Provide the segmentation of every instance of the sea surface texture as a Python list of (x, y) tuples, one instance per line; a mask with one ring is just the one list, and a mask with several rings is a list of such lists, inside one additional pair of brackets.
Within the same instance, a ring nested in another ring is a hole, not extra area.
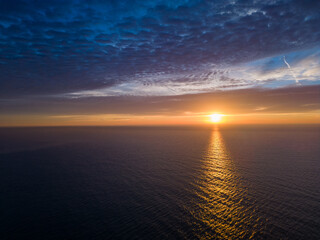
[(320, 126), (285, 126), (223, 127), (207, 128), (139, 127), (121, 127), (19, 128), (0, 128), (0, 239), (144, 239), (148, 240), (165, 239), (320, 239)]

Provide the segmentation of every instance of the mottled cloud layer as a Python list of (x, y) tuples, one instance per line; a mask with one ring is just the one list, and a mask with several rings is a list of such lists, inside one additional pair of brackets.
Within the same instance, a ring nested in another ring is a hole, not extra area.
[[(230, 90), (237, 88), (278, 87), (298, 82), (303, 85), (312, 84), (319, 84), (320, 76), (319, 50), (320, 38), (320, 2), (311, 0), (255, 1), (230, 0), (216, 1), (181, 0), (175, 1), (167, 0), (141, 1), (135, 0), (117, 1), (22, 1), (0, 1), (0, 85), (1, 111), (7, 111), (11, 103), (24, 96), (50, 96), (55, 98), (55, 103), (61, 100), (74, 101), (85, 96), (83, 105), (90, 104), (94, 96), (108, 105), (117, 99), (100, 97), (109, 96), (164, 96), (200, 93), (225, 89)], [(291, 67), (290, 72), (284, 60), (283, 55)], [(43, 100), (42, 105), (48, 100)]]

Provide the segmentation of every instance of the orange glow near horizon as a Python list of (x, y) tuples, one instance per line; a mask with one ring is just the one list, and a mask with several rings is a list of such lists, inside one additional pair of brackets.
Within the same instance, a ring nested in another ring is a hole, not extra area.
[(0, 115), (0, 127), (29, 126), (126, 126), (137, 125), (141, 126), (172, 125), (195, 125), (218, 124), (228, 125), (229, 124), (313, 124), (320, 124), (320, 112), (298, 113), (247, 113), (240, 113), (228, 112), (228, 114), (224, 114), (208, 112), (186, 112), (173, 115), (168, 114), (150, 115), (116, 114), (104, 114), (62, 115)]

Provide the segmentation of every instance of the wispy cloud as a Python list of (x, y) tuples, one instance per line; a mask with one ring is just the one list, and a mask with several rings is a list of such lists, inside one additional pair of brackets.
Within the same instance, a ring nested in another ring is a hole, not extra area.
[[(295, 65), (293, 70), (286, 59), (280, 56), (275, 56), (261, 59), (241, 64), (228, 65), (204, 64), (197, 69), (193, 70), (188, 70), (178, 73), (161, 73), (139, 74), (134, 75), (131, 79), (109, 87), (92, 90), (79, 91), (61, 95), (61, 96), (73, 98), (110, 96), (169, 96), (210, 92), (225, 90), (230, 90), (254, 87), (283, 87), (297, 83), (300, 85), (299, 81), (303, 81), (307, 84), (320, 84), (320, 50), (315, 48), (287, 54)], [(289, 67), (290, 75), (283, 69), (283, 61)]]

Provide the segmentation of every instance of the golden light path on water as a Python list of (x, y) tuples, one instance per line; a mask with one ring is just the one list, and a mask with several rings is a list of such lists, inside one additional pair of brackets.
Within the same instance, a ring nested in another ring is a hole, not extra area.
[(201, 230), (197, 233), (199, 239), (207, 239), (212, 237), (220, 239), (247, 239), (254, 238), (256, 226), (256, 220), (252, 215), (252, 208), (246, 204), (246, 188), (241, 186), (240, 181), (240, 177), (237, 173), (233, 162), (227, 150), (220, 132), (217, 125), (212, 132), (210, 141), (208, 148), (203, 157), (203, 174), (197, 183), (197, 189), (198, 201), (195, 206), (197, 210), (192, 213), (197, 222), (201, 222)]

